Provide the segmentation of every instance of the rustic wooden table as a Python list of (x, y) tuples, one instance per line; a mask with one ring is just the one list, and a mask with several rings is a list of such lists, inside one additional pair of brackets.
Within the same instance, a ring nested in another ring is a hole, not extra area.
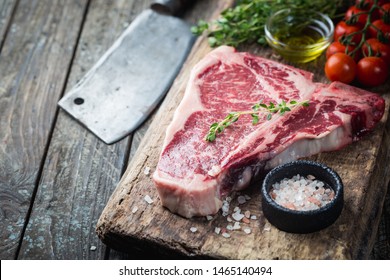
[[(0, 259), (119, 259), (160, 258), (155, 252), (135, 250), (129, 255), (107, 248), (99, 239), (96, 233), (96, 224), (106, 204), (131, 160), (153, 117), (146, 122), (134, 133), (112, 145), (106, 145), (56, 106), (58, 101), (86, 72), (139, 13), (150, 5), (151, 1), (123, 0), (112, 1), (100, 0), (0, 0), (0, 197)], [(387, 194), (375, 245), (371, 257), (377, 259), (390, 259), (390, 200)], [(184, 17), (190, 23), (210, 17), (218, 1), (199, 0)]]

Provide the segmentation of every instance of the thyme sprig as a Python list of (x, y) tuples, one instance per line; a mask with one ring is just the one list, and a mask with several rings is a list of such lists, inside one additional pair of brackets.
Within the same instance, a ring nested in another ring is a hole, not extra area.
[(255, 125), (259, 123), (261, 115), (265, 115), (265, 120), (271, 120), (273, 114), (279, 113), (280, 115), (284, 115), (286, 112), (291, 111), (294, 107), (301, 106), (305, 107), (309, 106), (309, 101), (303, 101), (299, 102), (294, 100), (287, 102), (283, 100), (281, 103), (275, 104), (271, 102), (267, 105), (261, 101), (257, 103), (252, 106), (252, 110), (235, 112), (230, 112), (222, 121), (213, 123), (210, 127), (209, 131), (205, 138), (205, 141), (212, 142), (216, 139), (217, 135), (221, 133), (228, 127), (239, 120), (240, 116), (245, 115), (251, 115), (252, 119), (252, 125)]
[(339, 15), (337, 13), (339, 8), (343, 7), (345, 1), (341, 0), (330, 1), (326, 0), (237, 0), (235, 6), (224, 10), (218, 19), (210, 22), (200, 20), (197, 25), (192, 27), (192, 32), (198, 36), (206, 32), (210, 47), (216, 47), (222, 45), (229, 45), (235, 47), (245, 44), (257, 43), (261, 45), (266, 45), (266, 41), (264, 31), (264, 26), (268, 17), (273, 13), (284, 8), (290, 8), (299, 10), (306, 13), (309, 18), (313, 11), (318, 11), (328, 15), (333, 19)]

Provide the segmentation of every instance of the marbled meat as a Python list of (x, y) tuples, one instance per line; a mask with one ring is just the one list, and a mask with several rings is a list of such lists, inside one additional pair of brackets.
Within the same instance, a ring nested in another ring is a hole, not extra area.
[[(299, 69), (246, 53), (236, 52), (234, 48), (223, 46), (210, 52), (193, 68), (183, 99), (178, 107), (168, 128), (159, 161), (153, 176), (162, 204), (173, 212), (188, 218), (215, 214), (221, 208), (223, 198), (232, 192), (246, 188), (254, 178), (275, 166), (282, 163), (322, 152), (337, 150), (361, 138), (364, 134), (373, 129), (384, 113), (385, 101), (379, 95), (341, 83), (324, 84), (312, 82), (313, 74)], [(260, 101), (278, 103), (283, 100), (309, 101), (309, 107), (299, 106), (283, 115), (275, 114), (270, 121), (265, 120), (256, 125), (251, 125), (251, 115), (243, 116), (233, 125), (229, 127), (212, 142), (205, 141), (210, 125), (221, 120), (230, 112), (245, 111)]]

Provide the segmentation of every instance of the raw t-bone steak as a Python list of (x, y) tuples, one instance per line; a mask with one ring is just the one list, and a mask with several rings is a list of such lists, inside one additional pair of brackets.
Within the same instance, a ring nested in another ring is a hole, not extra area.
[[(384, 114), (385, 102), (380, 96), (354, 87), (339, 83), (333, 83), (329, 85), (312, 82), (312, 74), (292, 67), (246, 53), (239, 53), (230, 47), (222, 46), (209, 53), (192, 70), (184, 97), (177, 109), (171, 123), (167, 129), (161, 155), (153, 178), (163, 205), (175, 213), (187, 217), (215, 214), (221, 208), (223, 198), (233, 191), (244, 189), (260, 173), (282, 163), (326, 151), (337, 150), (359, 139), (362, 135), (371, 130)], [(256, 125), (251, 125), (252, 119), (250, 115), (242, 116), (237, 122), (230, 126), (211, 143), (204, 140), (212, 123), (220, 121), (230, 112), (250, 110), (252, 105), (262, 100), (266, 104), (294, 100), (298, 101), (309, 100), (309, 107), (298, 106), (283, 115), (274, 114), (271, 120), (265, 120)]]

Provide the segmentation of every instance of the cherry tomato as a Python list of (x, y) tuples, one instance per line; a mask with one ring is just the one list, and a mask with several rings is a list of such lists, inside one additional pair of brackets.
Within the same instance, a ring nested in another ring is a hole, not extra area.
[[(366, 23), (368, 15), (368, 13), (366, 10), (360, 9), (359, 8), (355, 6), (351, 6), (347, 11), (345, 14), (345, 21), (349, 20), (353, 17), (352, 21), (355, 23), (357, 22), (363, 25)], [(358, 14), (360, 15), (357, 15)], [(357, 16), (354, 16), (355, 15)]]
[(385, 14), (386, 13), (390, 14), (390, 3), (388, 3), (381, 6), (382, 9), (379, 10), (380, 18), (382, 18)]
[[(369, 10), (375, 2), (375, 0), (356, 0), (355, 5), (360, 8), (362, 9)], [(382, 4), (389, 2), (386, 0), (379, 0), (378, 3), (379, 6), (384, 5)]]
[(382, 35), (388, 38), (390, 37), (390, 24), (385, 24), (382, 19), (378, 19), (380, 20), (375, 20), (369, 28), (369, 33), (370, 37), (374, 38), (378, 38), (378, 29), (384, 34)]
[[(344, 34), (345, 36), (361, 30), (361, 29), (360, 25), (356, 24), (357, 25), (348, 25), (345, 21), (341, 21), (336, 25), (334, 33), (334, 39), (335, 41), (339, 41), (342, 37)], [(358, 45), (362, 38), (362, 34), (360, 33), (356, 33), (358, 34), (352, 35), (351, 43), (352, 42)]]
[(371, 86), (369, 87), (377, 86), (383, 84), (386, 80), (388, 76), (388, 67), (384, 60), (378, 57), (364, 57), (358, 62), (357, 67), (357, 78), (360, 83), (365, 86)]
[(356, 62), (351, 57), (344, 53), (336, 53), (330, 56), (325, 65), (325, 71), (327, 78), (331, 81), (339, 81), (347, 84), (351, 83), (354, 79), (356, 75)]
[[(371, 38), (367, 40), (366, 41), (362, 47), (362, 51), (364, 56), (378, 56), (384, 60), (389, 66), (390, 64), (390, 45), (385, 44), (380, 42), (377, 38)], [(369, 54), (369, 53), (368, 47), (369, 45), (373, 53)]]
[[(336, 41), (332, 43), (331, 43), (327, 49), (326, 52), (326, 58), (329, 59), (329, 57), (335, 53), (345, 53), (347, 47), (339, 42), (340, 41)], [(357, 63), (360, 58), (360, 52), (358, 51), (356, 51), (353, 57)], [(348, 48), (348, 53), (349, 53), (355, 49), (355, 46), (349, 45)]]

